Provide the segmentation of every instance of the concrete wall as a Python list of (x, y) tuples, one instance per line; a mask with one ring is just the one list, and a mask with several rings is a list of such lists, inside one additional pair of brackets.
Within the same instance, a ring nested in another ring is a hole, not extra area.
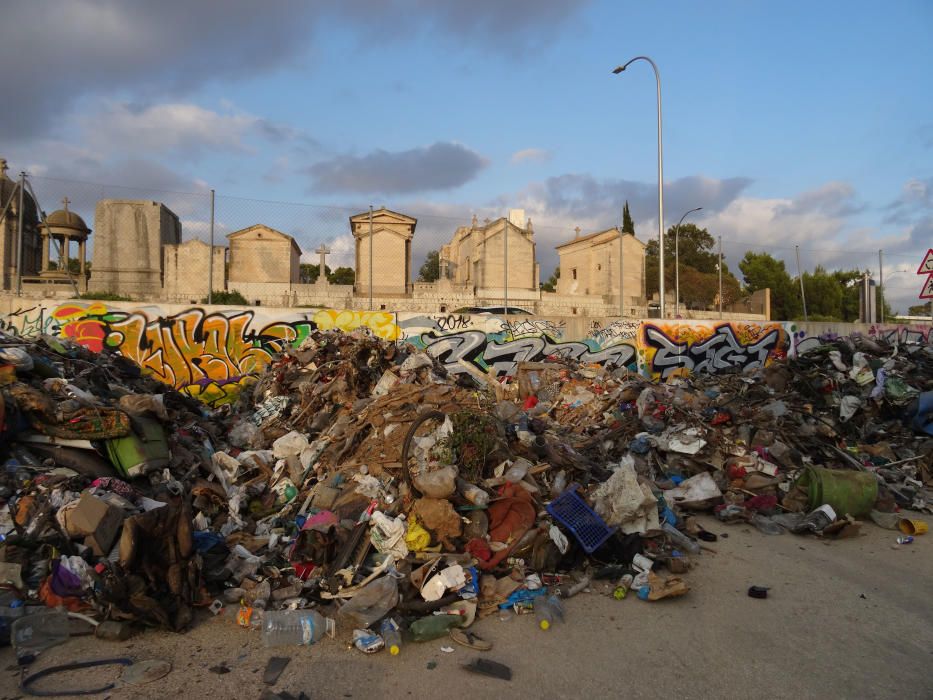
[(351, 230), (355, 240), (355, 286), (358, 294), (368, 294), (370, 287), (370, 247), (372, 247), (372, 294), (381, 296), (406, 295), (411, 292), (411, 242), (417, 221), (413, 218), (383, 208), (372, 212), (372, 240), (370, 241), (369, 213), (362, 213), (350, 218)]
[(163, 247), (163, 258), (164, 280), (162, 299), (173, 302), (192, 301), (198, 303), (207, 296), (212, 277), (214, 291), (220, 291), (226, 288), (225, 270), (226, 248), (222, 246), (213, 246), (213, 270), (210, 263), (211, 250), (208, 243), (195, 239), (176, 245), (167, 245)]
[(5, 295), (0, 298), (0, 331), (21, 336), (51, 335), (70, 338), (97, 352), (107, 347), (138, 363), (146, 372), (188, 394), (215, 405), (234, 400), (240, 388), (259, 374), (277, 351), (302, 342), (313, 329), (368, 332), (387, 340), (411, 344), (436, 357), (450, 372), (505, 377), (513, 374), (519, 362), (565, 357), (588, 363), (626, 368), (661, 381), (692, 372), (720, 372), (766, 365), (778, 358), (810, 351), (825, 339), (855, 332), (907, 342), (933, 344), (931, 325), (879, 326), (848, 324), (802, 324), (760, 321), (596, 319), (580, 317), (509, 317), (376, 311), (200, 306), (169, 304), (146, 306), (128, 303), (42, 300)]
[(291, 238), (265, 227), (258, 227), (229, 235), (229, 266), (228, 283), (230, 287), (235, 287), (243, 282), (288, 284), (299, 282), (299, 265), (300, 253), (295, 247)]
[(162, 292), (162, 268), (163, 262), (162, 245), (181, 244), (181, 224), (179, 218), (160, 202), (110, 199), (98, 201), (95, 211), (94, 240), (91, 275), (88, 286), (91, 292), (106, 292), (139, 298), (157, 298)]
[[(410, 240), (388, 228), (374, 229), (372, 242), (373, 248), (373, 293), (380, 296), (391, 295), (403, 295), (409, 292), (410, 250)], [(355, 284), (360, 293), (368, 294), (369, 286), (370, 264), (369, 236), (367, 231), (366, 236), (356, 239), (357, 265)]]

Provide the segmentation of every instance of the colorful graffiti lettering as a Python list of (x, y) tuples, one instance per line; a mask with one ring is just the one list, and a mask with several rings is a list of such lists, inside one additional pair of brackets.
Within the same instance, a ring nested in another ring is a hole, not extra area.
[(676, 375), (698, 372), (716, 373), (730, 370), (764, 366), (776, 358), (786, 356), (788, 345), (787, 334), (781, 324), (762, 324), (750, 329), (747, 324), (734, 325), (728, 322), (719, 325), (703, 324), (667, 324), (663, 327), (647, 323), (643, 325), (644, 335), (643, 339), (646, 368), (650, 376), (664, 380)]
[(337, 329), (347, 332), (351, 332), (360, 329), (369, 331), (374, 335), (385, 340), (399, 340), (402, 332), (396, 323), (395, 314), (390, 312), (370, 312), (346, 310), (322, 310), (315, 313), (313, 320), (319, 329), (324, 330)]
[(253, 379), (271, 359), (273, 355), (292, 345), (300, 344), (315, 327), (315, 322), (306, 320), (272, 322), (257, 330), (253, 328), (254, 312), (206, 313), (200, 308), (192, 308), (177, 314), (151, 318), (144, 310), (125, 311), (107, 308), (105, 304), (97, 303), (86, 306), (78, 304), (63, 305), (53, 310), (53, 317), (59, 321), (61, 334), (94, 351), (111, 348), (138, 364), (147, 374), (211, 405), (217, 405), (234, 400), (242, 386)]
[[(276, 353), (300, 344), (314, 329), (369, 333), (389, 341), (408, 342), (438, 359), (451, 373), (481, 373), (500, 378), (512, 376), (521, 362), (558, 358), (633, 370), (653, 379), (664, 380), (694, 372), (722, 372), (762, 366), (789, 354), (803, 354), (838, 336), (832, 328), (812, 333), (798, 324), (769, 322), (594, 320), (579, 340), (566, 338), (567, 320), (539, 318), (517, 320), (495, 316), (454, 314), (430, 315), (326, 309), (297, 312), (286, 310), (207, 310), (195, 307), (169, 314), (157, 306), (141, 308), (107, 303), (74, 301), (60, 304), (37, 302), (12, 311), (0, 320), (0, 331), (19, 336), (46, 334), (67, 337), (94, 351), (113, 350), (137, 363), (146, 373), (212, 406), (234, 401), (242, 387), (255, 379)], [(903, 343), (933, 343), (933, 333), (928, 326), (871, 326), (868, 336)], [(859, 332), (851, 326), (845, 333)]]
[(22, 308), (11, 311), (8, 316), (0, 319), (0, 331), (9, 335), (26, 337), (43, 334), (58, 335), (59, 327), (57, 320), (42, 306), (33, 306), (28, 308)]
[(891, 326), (878, 326), (872, 325), (868, 332), (869, 336), (878, 338), (886, 341), (892, 343), (896, 342), (904, 344), (933, 344), (933, 330), (929, 327), (903, 325)]
[(453, 374), (469, 373), (470, 366), (498, 378), (513, 375), (519, 362), (539, 361), (551, 357), (576, 360), (582, 362), (616, 367), (627, 366), (635, 360), (637, 355), (635, 347), (626, 343), (601, 348), (587, 342), (555, 342), (544, 336), (522, 338), (501, 342), (493, 340), (484, 332), (478, 329), (443, 335), (430, 331), (421, 335), (419, 344), (427, 353), (436, 358)]

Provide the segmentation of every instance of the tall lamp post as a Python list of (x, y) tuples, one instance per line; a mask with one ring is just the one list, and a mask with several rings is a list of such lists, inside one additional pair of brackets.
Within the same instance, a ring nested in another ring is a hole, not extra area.
[(680, 219), (675, 230), (675, 315), (679, 316), (679, 302), (680, 298), (679, 289), (679, 230), (685, 218), (690, 214), (702, 210), (702, 207), (697, 207), (684, 213)]
[(638, 56), (612, 70), (612, 74), (620, 74), (630, 65), (636, 61), (643, 60), (650, 64), (655, 74), (657, 90), (658, 154), (658, 197), (659, 263), (660, 318), (666, 318), (665, 288), (664, 226), (663, 203), (663, 166), (662, 125), (661, 86), (658, 68), (652, 59), (646, 56)]

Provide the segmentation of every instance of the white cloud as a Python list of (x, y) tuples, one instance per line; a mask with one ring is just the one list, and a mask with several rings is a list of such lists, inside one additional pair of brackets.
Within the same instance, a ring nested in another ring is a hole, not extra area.
[(513, 164), (519, 164), (525, 162), (545, 162), (551, 159), (551, 153), (545, 149), (537, 148), (528, 148), (517, 151), (511, 155), (510, 162)]
[(246, 151), (244, 139), (261, 121), (255, 116), (233, 111), (223, 113), (210, 110), (191, 103), (168, 103), (138, 106), (127, 103), (107, 102), (98, 113), (81, 118), (80, 123), (88, 145), (102, 154), (126, 154), (171, 151), (176, 153), (197, 154), (206, 149), (218, 149), (232, 151)]

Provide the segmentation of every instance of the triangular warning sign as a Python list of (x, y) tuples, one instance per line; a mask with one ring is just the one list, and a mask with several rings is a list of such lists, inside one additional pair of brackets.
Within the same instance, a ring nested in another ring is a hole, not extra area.
[(933, 249), (929, 249), (927, 252), (923, 261), (918, 269), (916, 274), (922, 274), (933, 273)]
[(928, 276), (923, 288), (919, 296), (920, 299), (933, 299), (933, 271)]

